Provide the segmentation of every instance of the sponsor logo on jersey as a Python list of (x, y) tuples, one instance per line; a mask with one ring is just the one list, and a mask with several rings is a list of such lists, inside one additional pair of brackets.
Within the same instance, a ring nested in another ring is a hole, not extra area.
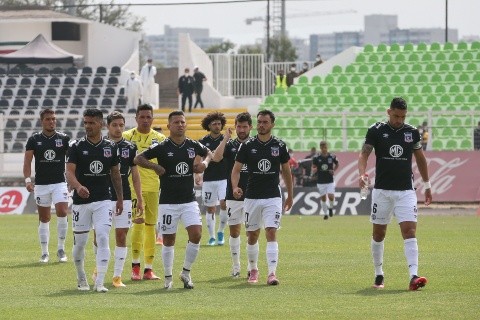
[(124, 158), (129, 158), (129, 149), (122, 149), (121, 156)]
[(173, 157), (174, 153), (173, 155), (173, 152), (169, 152), (168, 151), (167, 156), (172, 157)]
[(94, 174), (98, 174), (102, 172), (103, 168), (103, 166), (102, 162), (96, 160), (92, 162), (91, 162), (89, 167), (90, 171)]
[(195, 156), (195, 150), (192, 148), (188, 148), (187, 150), (189, 158), (194, 158)]
[(242, 171), (248, 171), (248, 169), (247, 164), (243, 164), (241, 170)]
[(271, 147), (271, 152), (272, 156), (277, 157), (279, 156), (279, 147)]
[(176, 165), (176, 172), (181, 175), (184, 175), (188, 173), (189, 167), (187, 163), (183, 162), (182, 162)]
[(108, 158), (112, 156), (112, 153), (110, 148), (105, 148), (104, 151), (104, 157)]
[(409, 143), (413, 142), (413, 139), (412, 132), (405, 132), (404, 135), (405, 142)]
[(61, 147), (63, 146), (63, 142), (62, 139), (56, 139), (55, 141), (56, 147)]
[(49, 161), (51, 161), (55, 159), (56, 154), (54, 150), (49, 150), (51, 149), (44, 151), (44, 158)]
[(252, 154), (256, 154), (257, 150), (255, 149), (251, 149), (251, 152)]
[(86, 150), (81, 153), (84, 155), (88, 155), (88, 150), (87, 152)]
[(389, 136), (389, 134), (387, 133), (383, 133), (383, 138), (388, 138)]
[(403, 153), (403, 148), (399, 145), (394, 145), (390, 147), (389, 153), (393, 158), (397, 158), (400, 157)]
[(268, 172), (270, 170), (271, 166), (271, 164), (269, 160), (267, 159), (261, 159), (258, 163), (258, 169), (262, 172)]

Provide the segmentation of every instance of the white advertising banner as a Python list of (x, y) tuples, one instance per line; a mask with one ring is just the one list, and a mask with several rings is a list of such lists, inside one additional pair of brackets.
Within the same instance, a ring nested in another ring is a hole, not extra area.
[(27, 201), (30, 195), (30, 193), (23, 187), (0, 187), (0, 214), (22, 214), (27, 204)]

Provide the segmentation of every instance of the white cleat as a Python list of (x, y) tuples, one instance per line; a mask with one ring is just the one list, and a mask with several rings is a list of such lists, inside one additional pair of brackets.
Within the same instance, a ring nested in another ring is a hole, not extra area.
[(108, 292), (108, 290), (103, 284), (99, 285), (95, 284), (93, 288), (93, 290), (100, 293), (104, 293)]
[(40, 263), (48, 263), (49, 261), (49, 255), (47, 254), (42, 254), (41, 258), (39, 260)]
[(164, 281), (164, 288), (167, 290), (169, 290), (173, 289), (173, 281), (171, 275), (170, 277), (166, 277)]
[(235, 267), (235, 265), (232, 269), (231, 276), (234, 278), (239, 278), (240, 276), (240, 269), (239, 267)]
[(191, 280), (190, 276), (185, 274), (182, 272), (180, 275), (180, 280), (183, 282), (185, 290), (186, 289), (193, 289), (194, 287), (194, 285), (192, 281)]
[(57, 256), (59, 260), (59, 262), (63, 263), (68, 261), (65, 251), (63, 249), (59, 249), (57, 252)]
[(80, 279), (79, 281), (78, 279), (78, 284), (77, 289), (80, 291), (89, 291), (90, 289), (90, 287), (86, 279)]

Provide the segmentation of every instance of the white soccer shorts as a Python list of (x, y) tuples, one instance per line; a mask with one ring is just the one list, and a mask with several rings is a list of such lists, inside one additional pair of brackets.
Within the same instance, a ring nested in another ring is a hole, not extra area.
[(204, 181), (202, 187), (202, 194), (203, 204), (208, 207), (212, 207), (218, 205), (218, 200), (224, 200), (226, 196), (227, 180), (209, 181)]
[(331, 182), (333, 183), (319, 184), (317, 184), (317, 188), (321, 196), (328, 194), (335, 194), (335, 182)]
[(55, 204), (64, 202), (68, 203), (69, 198), (69, 194), (66, 181), (61, 183), (52, 184), (46, 185), (34, 185), (34, 192), (35, 200), (37, 205), (43, 207), (51, 207), (52, 203)]
[(195, 200), (193, 202), (178, 204), (159, 204), (159, 210), (158, 225), (162, 234), (175, 234), (177, 231), (179, 220), (181, 220), (183, 224), (186, 228), (193, 225), (202, 225), (202, 220), (198, 204)]
[(374, 188), (372, 192), (372, 200), (370, 221), (375, 224), (385, 225), (390, 223), (392, 216), (396, 217), (398, 223), (404, 222), (406, 221), (417, 222), (418, 209), (417, 206), (417, 197), (414, 190), (390, 190), (376, 189)]
[(123, 203), (123, 210), (121, 214), (120, 215), (116, 215), (115, 213), (116, 209), (116, 201), (111, 201), (113, 217), (113, 223), (116, 229), (117, 228), (130, 228), (132, 223), (132, 200), (124, 200)]
[(244, 203), (245, 219), (245, 223), (246, 231), (255, 231), (262, 228), (262, 224), (266, 228), (272, 227), (278, 229), (280, 226), (280, 222), (282, 214), (282, 200), (279, 196), (278, 198), (260, 199), (251, 199), (245, 198)]
[(112, 217), (113, 213), (112, 209), (111, 200), (105, 200), (84, 204), (72, 204), (72, 228), (74, 232), (85, 232), (90, 230), (92, 226), (96, 229), (96, 226), (105, 225), (111, 226), (112, 222)]
[(228, 200), (226, 200), (227, 211), (228, 219), (228, 225), (237, 225), (242, 223), (245, 221), (244, 214), (244, 201)]

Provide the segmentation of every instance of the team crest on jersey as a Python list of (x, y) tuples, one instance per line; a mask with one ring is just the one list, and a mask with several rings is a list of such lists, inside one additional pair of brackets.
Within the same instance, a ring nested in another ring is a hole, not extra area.
[(55, 140), (56, 146), (57, 147), (61, 147), (63, 146), (63, 142), (62, 139), (57, 139)]
[(195, 156), (195, 150), (192, 148), (188, 148), (187, 150), (189, 158), (194, 158)]
[(104, 151), (104, 157), (108, 158), (112, 156), (112, 153), (110, 148), (105, 148)]
[(271, 147), (271, 155), (275, 157), (279, 156), (279, 147)]
[(129, 158), (129, 149), (122, 149), (121, 157), (122, 156), (124, 158)]
[(87, 152), (86, 150), (82, 152), (84, 156), (85, 155), (88, 155), (88, 150)]
[(42, 142), (40, 141), (36, 143), (38, 144), (36, 145), (41, 146), (42, 144)]
[(413, 140), (412, 132), (405, 132), (404, 134), (405, 142), (409, 143), (414, 141)]
[(330, 164), (334, 161), (333, 160), (332, 158), (328, 158), (327, 162)]

